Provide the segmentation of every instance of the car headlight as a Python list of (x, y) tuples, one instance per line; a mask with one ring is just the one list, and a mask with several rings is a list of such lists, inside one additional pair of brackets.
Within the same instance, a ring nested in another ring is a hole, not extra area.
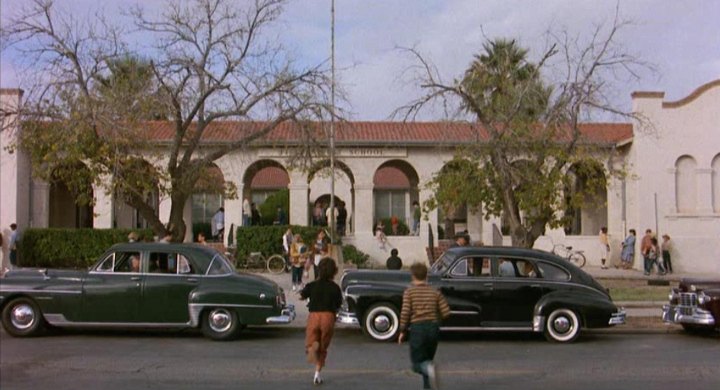
[(678, 295), (677, 290), (673, 288), (670, 292), (668, 296), (668, 300), (671, 302), (672, 302), (678, 299)]

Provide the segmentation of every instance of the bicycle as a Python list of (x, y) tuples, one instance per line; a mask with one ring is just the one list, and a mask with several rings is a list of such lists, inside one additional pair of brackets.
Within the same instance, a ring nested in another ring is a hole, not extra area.
[(586, 264), (586, 258), (583, 250), (573, 250), (571, 246), (566, 246), (562, 244), (554, 244), (552, 252), (553, 253), (559, 256), (581, 268)]
[(273, 274), (280, 274), (286, 271), (287, 265), (285, 259), (282, 255), (276, 254), (272, 255), (266, 259), (261, 252), (251, 252), (242, 261), (238, 260), (236, 263), (236, 268), (251, 269), (264, 269)]

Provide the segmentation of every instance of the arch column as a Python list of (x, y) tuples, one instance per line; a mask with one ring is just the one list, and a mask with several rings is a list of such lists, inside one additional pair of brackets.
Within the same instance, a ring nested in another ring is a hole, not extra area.
[(32, 205), (31, 226), (37, 228), (47, 228), (49, 225), (49, 204), (50, 184), (42, 180), (32, 180)]
[(290, 180), (290, 184), (288, 185), (289, 193), (289, 223), (293, 225), (305, 226), (309, 226), (309, 206), (308, 195), (309, 187), (307, 175), (304, 172), (293, 171), (289, 172)]
[(355, 184), (355, 208), (353, 217), (355, 220), (354, 226), (355, 234), (367, 234), (372, 235), (374, 232), (374, 223), (373, 219), (374, 213), (373, 184), (371, 183)]
[[(437, 208), (430, 212), (427, 216), (425, 214), (421, 217), (420, 230), (419, 236), (424, 247), (429, 243), (430, 228), (431, 226), (435, 245), (437, 245), (438, 239), (438, 212)], [(432, 192), (426, 189), (421, 189), (419, 192), (419, 202), (421, 206), (433, 196)]]

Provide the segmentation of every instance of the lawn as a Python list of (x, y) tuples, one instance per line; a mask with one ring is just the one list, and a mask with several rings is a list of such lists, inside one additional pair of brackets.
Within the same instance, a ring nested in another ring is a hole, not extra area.
[(669, 286), (649, 286), (646, 280), (605, 279), (598, 280), (604, 287), (609, 288), (611, 297), (615, 301), (666, 301), (671, 288), (677, 287), (677, 283), (671, 282)]

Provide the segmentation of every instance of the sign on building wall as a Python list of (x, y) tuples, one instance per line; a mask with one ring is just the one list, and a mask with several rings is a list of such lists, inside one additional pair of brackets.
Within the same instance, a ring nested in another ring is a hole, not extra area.
[[(407, 157), (407, 148), (387, 148), (379, 147), (375, 148), (362, 147), (358, 148), (337, 148), (334, 155), (339, 158), (403, 158)], [(275, 149), (261, 149), (258, 154), (258, 158), (279, 158), (288, 157), (292, 154), (292, 150), (279, 148)]]

